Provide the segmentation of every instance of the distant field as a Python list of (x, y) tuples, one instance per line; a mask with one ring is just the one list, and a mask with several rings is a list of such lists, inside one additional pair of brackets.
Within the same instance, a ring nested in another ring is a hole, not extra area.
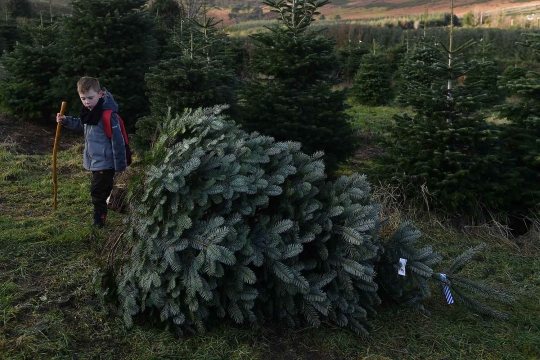
[[(322, 13), (326, 15), (335, 15), (339, 14), (343, 18), (358, 18), (371, 17), (369, 10), (375, 8), (385, 16), (399, 16), (406, 15), (421, 14), (426, 11), (439, 13), (449, 11), (450, 6), (450, 2), (437, 0), (433, 1), (427, 0), (354, 0), (350, 1), (333, 1), (322, 10)], [(456, 15), (462, 15), (470, 11), (493, 11), (521, 6), (525, 3), (529, 5), (536, 4), (540, 5), (540, 1), (529, 1), (503, 0), (484, 1), (482, 0), (456, 0), (454, 4)]]
[(48, 13), (52, 9), (53, 14), (64, 13), (64, 14), (69, 12), (69, 8), (68, 6), (69, 0), (30, 0), (33, 6), (33, 10), (37, 13), (42, 12)]
[[(450, 11), (450, 1), (443, 0), (334, 0), (331, 3), (323, 7), (320, 11), (327, 19), (332, 19), (339, 15), (340, 19), (368, 19), (390, 17), (399, 17), (425, 14), (426, 12), (431, 13), (444, 13)], [(540, 9), (540, 1), (536, 0), (531, 1), (525, 0), (455, 0), (455, 7), (454, 11), (457, 16), (462, 16), (468, 12), (472, 12), (495, 15), (505, 15), (528, 14), (538, 13)], [(234, 24), (234, 20), (229, 19), (228, 15), (230, 11), (227, 7), (210, 11), (212, 15), (223, 20), (225, 25), (230, 25)], [(265, 12), (269, 11), (265, 8)]]
[[(342, 19), (368, 19), (402, 17), (413, 16), (428, 13), (432, 14), (450, 12), (450, 1), (446, 0), (331, 0), (330, 4), (323, 7), (320, 11), (327, 19), (334, 19), (337, 15)], [(455, 0), (455, 15), (462, 16), (468, 12), (481, 13), (485, 15), (514, 17), (520, 15), (538, 14), (540, 10), (540, 0)], [(50, 2), (52, 1), (53, 12), (68, 12), (69, 0), (31, 0), (36, 10), (48, 11)], [(225, 26), (235, 24), (234, 20), (230, 19), (228, 15), (233, 7), (221, 6), (210, 11), (210, 15), (222, 20)], [(264, 8), (265, 13), (270, 10)], [(262, 5), (262, 0), (257, 1)], [(222, 0), (222, 4), (228, 1)]]

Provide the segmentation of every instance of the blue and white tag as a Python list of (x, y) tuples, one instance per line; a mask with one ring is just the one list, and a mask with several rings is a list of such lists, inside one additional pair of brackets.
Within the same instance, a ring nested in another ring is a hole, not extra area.
[[(448, 304), (453, 304), (454, 302), (454, 300), (450, 291), (450, 289), (446, 283), (442, 283), (443, 291), (446, 298)], [(440, 275), (442, 279), (446, 280), (446, 274), (442, 274), (442, 272)]]
[(398, 274), (402, 276), (406, 276), (406, 267), (407, 259), (400, 258), (399, 260), (398, 269)]

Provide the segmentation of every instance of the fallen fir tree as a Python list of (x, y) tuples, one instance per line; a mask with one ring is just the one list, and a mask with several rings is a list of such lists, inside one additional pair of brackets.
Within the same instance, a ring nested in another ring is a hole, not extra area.
[[(381, 241), (378, 235), (383, 224), (379, 218), (379, 205), (371, 202), (369, 184), (362, 175), (343, 176), (335, 181), (326, 180), (321, 152), (310, 156), (301, 152), (301, 144), (294, 142), (275, 142), (273, 138), (245, 132), (233, 122), (220, 115), (223, 107), (195, 111), (165, 120), (151, 154), (140, 192), (132, 208), (127, 236), (134, 246), (130, 259), (118, 276), (118, 291), (121, 311), (126, 324), (132, 327), (134, 315), (147, 311), (180, 331), (201, 333), (217, 319), (224, 318), (257, 326), (272, 318), (293, 327), (303, 324), (318, 326), (324, 321), (362, 333), (370, 331), (370, 320), (382, 297), (392, 297), (396, 302), (423, 308), (419, 300), (430, 295), (429, 280), (448, 286), (457, 300), (481, 313), (504, 317), (500, 312), (475, 299), (476, 295), (512, 302), (512, 297), (503, 292), (459, 277), (457, 273), (478, 249), (472, 249), (456, 259), (444, 277), (430, 268), (441, 259), (429, 246), (417, 250), (416, 241), (421, 234), (409, 223), (404, 223), (388, 241)], [(407, 259), (406, 276), (397, 275), (400, 258)]]

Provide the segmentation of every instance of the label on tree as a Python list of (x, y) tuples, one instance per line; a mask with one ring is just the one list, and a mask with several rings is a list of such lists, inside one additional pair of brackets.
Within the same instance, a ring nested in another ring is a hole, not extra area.
[[(442, 285), (444, 294), (446, 298), (448, 304), (453, 304), (454, 302), (452, 295), (448, 286), (447, 284), (443, 282)], [(442, 272), (440, 275), (442, 279), (446, 280), (446, 274), (442, 274)]]
[(400, 258), (399, 260), (398, 273), (399, 275), (404, 276), (406, 275), (406, 267), (407, 259)]

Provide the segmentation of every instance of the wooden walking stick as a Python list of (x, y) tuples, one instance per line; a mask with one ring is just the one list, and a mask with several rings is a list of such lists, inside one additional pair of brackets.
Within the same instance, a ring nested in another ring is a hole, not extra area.
[[(54, 198), (54, 210), (58, 209), (57, 208), (57, 172), (56, 163), (58, 143), (59, 141), (62, 124), (57, 122), (57, 126), (55, 139), (54, 143), (52, 163), (53, 173)], [(61, 105), (60, 116), (63, 116), (66, 108), (67, 103), (63, 101)]]

